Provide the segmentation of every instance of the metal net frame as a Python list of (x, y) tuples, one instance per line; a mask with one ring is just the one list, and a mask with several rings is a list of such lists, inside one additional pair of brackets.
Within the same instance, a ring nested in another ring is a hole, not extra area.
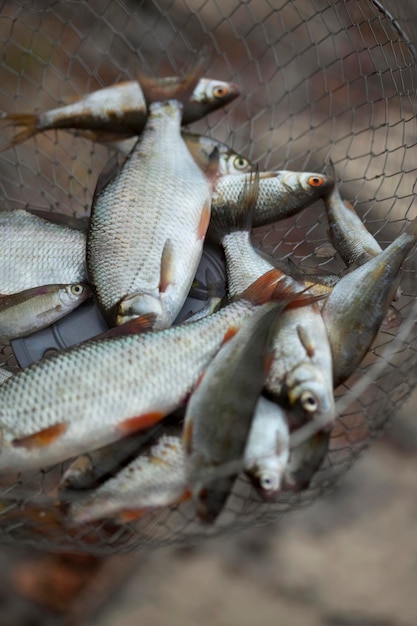
[[(384, 248), (416, 215), (417, 78), (416, 63), (417, 11), (412, 2), (359, 0), (91, 0), (11, 1), (0, 2), (0, 109), (9, 112), (43, 111), (63, 103), (67, 96), (86, 93), (118, 81), (135, 78), (138, 66), (159, 76), (181, 73), (196, 49), (206, 46), (212, 51), (206, 75), (237, 82), (242, 95), (230, 105), (192, 125), (191, 129), (229, 144), (264, 169), (290, 169), (320, 171), (332, 160), (341, 186), (341, 194), (352, 203), (372, 234)], [(411, 254), (403, 266), (401, 277), (402, 295), (396, 305), (403, 319), (399, 327), (380, 332), (358, 371), (336, 391), (339, 418), (331, 437), (329, 453), (308, 490), (298, 494), (284, 493), (274, 502), (263, 502), (245, 479), (241, 478), (217, 523), (209, 528), (197, 523), (191, 502), (151, 512), (136, 522), (120, 526), (103, 522), (68, 528), (57, 504), (56, 487), (65, 464), (29, 475), (0, 477), (0, 543), (18, 542), (50, 550), (87, 551), (102, 554), (198, 541), (201, 537), (274, 520), (286, 512), (309, 503), (333, 486), (382, 429), (417, 384), (417, 335), (415, 327), (417, 296), (415, 260)], [(79, 217), (88, 216), (96, 179), (113, 151), (70, 132), (48, 131), (0, 154), (0, 190), (3, 209), (38, 208)], [(290, 257), (304, 269), (340, 272), (345, 267), (339, 256), (321, 256), (320, 249), (328, 241), (326, 216), (321, 201), (294, 217), (253, 231), (254, 244), (278, 258)], [(11, 370), (18, 368), (9, 345), (1, 347), (2, 363)]]

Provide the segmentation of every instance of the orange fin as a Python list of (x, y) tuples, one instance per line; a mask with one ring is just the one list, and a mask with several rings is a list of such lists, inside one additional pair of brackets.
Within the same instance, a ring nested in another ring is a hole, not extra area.
[(216, 146), (211, 153), (208, 162), (207, 166), (203, 170), (208, 180), (214, 183), (218, 176), (219, 172), (219, 162), (220, 156), (219, 151)]
[(211, 203), (209, 202), (204, 205), (197, 228), (197, 237), (199, 240), (204, 239), (207, 231), (210, 219), (211, 209)]
[(166, 413), (158, 411), (154, 411), (130, 418), (124, 420), (118, 424), (116, 428), (120, 433), (127, 434), (133, 433), (140, 430), (145, 429), (152, 426), (160, 421), (165, 417)]
[(184, 103), (188, 100), (201, 77), (205, 67), (207, 65), (208, 53), (204, 50), (197, 56), (197, 60), (195, 63), (184, 77), (175, 79), (153, 78), (148, 76), (141, 71), (137, 71), (137, 79), (144, 95), (145, 100), (148, 105), (153, 102), (163, 102), (171, 99), (180, 101)]
[(283, 275), (279, 270), (273, 268), (261, 276), (238, 296), (237, 299), (242, 299), (249, 300), (252, 304), (257, 305), (265, 304), (271, 300), (277, 287), (277, 283), (282, 279)]
[(168, 238), (165, 242), (161, 257), (160, 276), (159, 290), (161, 294), (166, 291), (169, 285), (172, 281), (172, 275), (171, 271), (173, 260), (173, 248), (172, 243)]
[(143, 333), (152, 330), (156, 319), (156, 313), (148, 313), (126, 322), (118, 326), (116, 326), (94, 337), (94, 339), (100, 339), (123, 336)]
[(224, 345), (226, 343), (236, 335), (239, 329), (240, 328), (238, 328), (234, 326), (229, 326), (224, 335), (222, 340), (221, 345)]
[(38, 448), (50, 445), (52, 443), (67, 430), (67, 424), (63, 423), (59, 423), (52, 426), (25, 437), (17, 438), (12, 441), (12, 445), (15, 447), (23, 447), (27, 449)]
[(143, 509), (138, 509), (126, 510), (121, 512), (116, 516), (114, 518), (115, 521), (121, 524), (126, 524), (141, 518), (147, 514), (151, 509), (147, 508), (141, 508)]
[(191, 455), (192, 446), (191, 446), (193, 426), (193, 422), (192, 418), (188, 417), (184, 423), (182, 435), (182, 441), (184, 449), (187, 455)]

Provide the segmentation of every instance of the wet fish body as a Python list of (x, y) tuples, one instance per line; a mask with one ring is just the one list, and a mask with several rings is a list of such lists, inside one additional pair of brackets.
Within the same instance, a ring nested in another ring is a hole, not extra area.
[(255, 306), (268, 300), (276, 289), (275, 278), (264, 277), (247, 292), (246, 298), (233, 303), (201, 321), (160, 331), (89, 341), (41, 360), (19, 372), (1, 386), (0, 397), (0, 429), (1, 434), (0, 471), (23, 471), (47, 466), (110, 444), (133, 432), (146, 428), (159, 421), (185, 402), (200, 376), (229, 334), (239, 328), (253, 312)]
[(52, 324), (71, 312), (90, 296), (90, 288), (85, 284), (76, 283), (69, 285), (46, 285), (34, 288), (15, 294), (0, 297), (0, 337), (11, 339), (25, 336)]
[(295, 492), (299, 492), (308, 488), (314, 476), (320, 468), (328, 452), (330, 436), (330, 431), (325, 432), (321, 431), (316, 433), (300, 444), (292, 449), (287, 467), (285, 473), (284, 485), (285, 489)]
[[(144, 445), (136, 458), (114, 476), (80, 502), (72, 504), (69, 509), (69, 519), (75, 523), (84, 523), (103, 518), (115, 518), (119, 521), (128, 521), (153, 508), (174, 506), (179, 502), (190, 497), (186, 475), (184, 450), (181, 435), (182, 423), (157, 432), (159, 435)], [(289, 435), (280, 408), (276, 405), (261, 397), (257, 404), (243, 461), (244, 467), (263, 496), (268, 497), (277, 493), (285, 469), (289, 451)], [(78, 462), (78, 482), (82, 476), (83, 469), (89, 477), (94, 468), (90, 464), (85, 465), (86, 457), (82, 457), (83, 467)], [(94, 462), (99, 450), (90, 457)], [(97, 462), (101, 465), (102, 459), (101, 454)], [(105, 459), (110, 451), (108, 447)]]
[(369, 232), (351, 204), (342, 200), (339, 190), (336, 185), (330, 192), (323, 197), (329, 223), (329, 234), (332, 244), (347, 266), (349, 266), (354, 263), (361, 264), (372, 258), (380, 253), (382, 249), (371, 233)]
[(281, 489), (289, 458), (290, 450), (290, 441), (289, 428), (286, 413), (279, 405), (261, 396), (257, 404), (244, 455), (245, 465), (245, 471), (255, 486), (258, 492), (264, 499), (268, 500), (277, 496)]
[[(263, 226), (294, 215), (324, 196), (334, 187), (333, 179), (322, 174), (309, 172), (298, 172), (282, 170), (273, 172), (262, 172), (260, 176), (258, 196), (253, 214), (252, 227)], [(231, 204), (236, 205), (244, 192), (245, 187), (250, 179), (251, 174), (242, 174), (238, 176), (233, 175), (220, 177), (215, 186), (212, 201), (212, 216), (218, 211), (223, 211), (225, 207)]]
[(208, 367), (201, 381), (192, 394), (187, 405), (184, 426), (184, 445), (186, 457), (187, 478), (199, 517), (204, 521), (213, 522), (221, 511), (237, 477), (243, 466), (243, 459), (255, 410), (272, 358), (271, 350), (277, 319), (287, 305), (283, 303), (266, 303), (243, 325), (241, 329), (216, 355)]
[(101, 308), (110, 323), (120, 324), (129, 319), (151, 312), (156, 314), (155, 328), (164, 328), (171, 325), (185, 301), (201, 257), (204, 237), (209, 222), (212, 188), (212, 180), (196, 164), (180, 134), (182, 104), (176, 100), (150, 103), (148, 120), (142, 135), (120, 169), (93, 201), (92, 213), (87, 240), (87, 261), (89, 280)]
[(387, 313), (396, 291), (401, 265), (417, 242), (417, 217), (408, 225), (407, 229), (379, 254), (344, 276), (333, 288), (323, 307), (322, 312), (333, 356), (334, 384), (338, 385), (345, 381), (357, 368), (371, 345)]
[(16, 293), (47, 284), (71, 284), (86, 282), (85, 255), (85, 234), (79, 231), (64, 226), (51, 223), (22, 209), (0, 212), (0, 293), (4, 295)]
[[(137, 80), (122, 82), (100, 89), (76, 99), (72, 103), (37, 114), (28, 113), (6, 114), (2, 118), (16, 126), (24, 126), (24, 130), (17, 132), (6, 148), (16, 145), (39, 132), (54, 129), (77, 129), (83, 131), (95, 131), (103, 134), (103, 138), (109, 138), (139, 135), (145, 127), (147, 116), (147, 108), (143, 92)], [(184, 108), (183, 125), (197, 120), (231, 101), (239, 95), (239, 89), (235, 84), (201, 77)], [(174, 86), (181, 79), (173, 78), (161, 79), (166, 84), (170, 83)]]

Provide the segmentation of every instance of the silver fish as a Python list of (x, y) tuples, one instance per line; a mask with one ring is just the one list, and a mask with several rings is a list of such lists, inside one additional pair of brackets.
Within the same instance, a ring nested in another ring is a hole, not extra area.
[(347, 266), (356, 263), (361, 264), (372, 258), (381, 252), (382, 249), (376, 240), (366, 227), (357, 214), (353, 206), (348, 202), (342, 200), (338, 187), (336, 185), (330, 192), (323, 197), (329, 223), (329, 234), (331, 242)]
[(12, 376), (13, 376), (14, 373), (4, 368), (0, 367), (0, 385), (6, 380)]
[[(260, 173), (259, 189), (258, 196), (253, 214), (252, 226), (256, 227), (270, 224), (278, 220), (292, 216), (326, 195), (334, 186), (333, 179), (322, 174), (309, 172), (281, 171)], [(225, 206), (237, 204), (251, 178), (251, 174), (243, 174), (239, 176), (233, 175), (220, 177), (216, 183), (212, 200), (212, 216), (218, 211), (223, 211)]]
[(321, 431), (314, 434), (303, 442), (291, 449), (290, 458), (285, 472), (284, 485), (285, 490), (289, 490), (295, 492), (303, 491), (309, 487), (312, 479), (321, 466), (328, 452), (330, 436), (330, 431)]
[(370, 347), (388, 311), (392, 300), (396, 292), (399, 275), (402, 264), (417, 242), (417, 218), (415, 218), (401, 235), (379, 254), (341, 278), (333, 288), (322, 308), (322, 313), (333, 356), (333, 371), (335, 387), (345, 381), (357, 368)]
[(86, 282), (85, 255), (85, 233), (64, 226), (51, 223), (24, 210), (0, 211), (0, 293), (6, 295), (20, 292), (47, 284), (71, 284)]
[(185, 301), (201, 257), (203, 241), (209, 223), (213, 178), (217, 173), (218, 156), (214, 158), (206, 174), (195, 163), (180, 133), (182, 103), (178, 100), (186, 96), (197, 80), (196, 74), (191, 73), (178, 92), (161, 92), (157, 82), (153, 84), (141, 82), (149, 103), (149, 116), (142, 135), (120, 169), (94, 198), (87, 242), (87, 261), (89, 281), (107, 321), (118, 324), (143, 314), (155, 313), (155, 328), (165, 328), (171, 325)]
[[(70, 505), (68, 515), (70, 521), (79, 524), (105, 518), (114, 518), (120, 523), (133, 520), (153, 508), (174, 506), (190, 497), (186, 474), (184, 449), (181, 436), (182, 424), (158, 430), (158, 436), (152, 436), (142, 448), (134, 460), (81, 501), (77, 501)], [(243, 465), (262, 495), (267, 498), (276, 494), (281, 482), (289, 452), (289, 435), (278, 406), (261, 397), (257, 404), (246, 448), (244, 454)], [(79, 457), (72, 467), (71, 480), (76, 479), (76, 487), (84, 486), (86, 475), (90, 480), (88, 484), (91, 488), (91, 474), (96, 473), (93, 465), (98, 461), (101, 466), (103, 460), (102, 451), (97, 451), (89, 457)], [(105, 449), (104, 462), (108, 466), (110, 452), (113, 447)]]
[(234, 334), (257, 307), (273, 298), (281, 299), (286, 296), (274, 272), (262, 277), (243, 294), (242, 298), (208, 317), (195, 323), (173, 327), (164, 331), (125, 335), (89, 341), (41, 360), (18, 372), (0, 387), (0, 471), (24, 471), (53, 464), (112, 443), (131, 433), (148, 427), (159, 421), (185, 402), (201, 375), (224, 341)]
[(244, 455), (245, 471), (262, 497), (267, 500), (276, 497), (281, 490), (284, 476), (286, 471), (290, 453), (290, 440), (289, 427), (285, 411), (278, 405), (261, 396), (257, 404)]
[[(11, 140), (3, 149), (7, 149), (18, 144), (40, 132), (52, 129), (76, 129), (101, 133), (102, 140), (141, 134), (146, 122), (147, 112), (145, 97), (137, 80), (121, 82), (95, 91), (85, 96), (75, 97), (74, 102), (37, 114), (27, 113), (3, 114), (2, 118), (15, 126), (23, 126), (24, 130), (17, 132)], [(187, 124), (197, 120), (233, 100), (239, 95), (239, 89), (235, 84), (202, 77), (197, 83), (189, 99), (185, 104), (182, 123)], [(180, 83), (180, 78), (173, 77), (162, 80), (165, 84), (174, 87)]]
[[(335, 407), (332, 382), (332, 364), (330, 348), (325, 326), (317, 303), (309, 306), (283, 312), (276, 330), (276, 339), (274, 343), (275, 356), (266, 383), (266, 388), (278, 400), (291, 410), (291, 414), (295, 421), (294, 426), (298, 426), (300, 421), (313, 419), (322, 425), (330, 425), (335, 417)], [(255, 210), (256, 186), (247, 182), (246, 189), (236, 201), (224, 204), (222, 212), (215, 212), (212, 219), (221, 237), (221, 241), (225, 252), (229, 295), (233, 297), (244, 289), (259, 276), (274, 267), (275, 261), (255, 249), (251, 243), (249, 228), (250, 216)], [(306, 285), (277, 269), (280, 273), (282, 283), (291, 293), (298, 293), (306, 289)], [(259, 189), (263, 181), (261, 177), (259, 181)]]
[(213, 522), (220, 513), (238, 475), (243, 466), (243, 459), (257, 403), (273, 357), (271, 350), (274, 337), (274, 328), (280, 315), (287, 305), (302, 306), (308, 302), (304, 296), (294, 296), (291, 301), (265, 304), (244, 324), (240, 330), (216, 355), (208, 367), (201, 381), (191, 396), (186, 409), (183, 438), (186, 457), (187, 478), (199, 518), (207, 522)]
[(87, 284), (76, 283), (69, 285), (60, 284), (37, 287), (14, 294), (0, 296), (0, 337), (4, 339), (11, 339), (25, 336), (51, 325), (75, 309), (90, 296), (90, 290)]

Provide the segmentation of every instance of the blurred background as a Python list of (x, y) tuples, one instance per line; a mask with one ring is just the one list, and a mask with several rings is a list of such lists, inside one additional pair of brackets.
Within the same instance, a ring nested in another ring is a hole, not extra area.
[[(330, 454), (309, 492), (272, 505), (258, 505), (249, 493), (224, 524), (226, 535), (204, 541), (202, 530), (191, 521), (189, 509), (180, 507), (171, 520), (148, 520), (114, 538), (102, 535), (95, 555), (73, 553), (87, 548), (81, 534), (68, 538), (56, 524), (42, 526), (42, 510), (29, 520), (26, 504), (47, 491), (48, 476), (40, 474), (17, 486), (7, 485), (8, 498), (16, 508), (0, 510), (0, 581), (0, 625), (83, 624), (110, 626), (209, 623), (213, 626), (285, 624), (291, 626), (414, 626), (417, 622), (416, 454), (417, 440), (415, 396), (409, 397), (416, 383), (416, 264), (411, 257), (403, 268), (403, 294), (398, 304), (407, 332), (398, 337), (399, 328), (380, 333), (362, 369), (337, 392), (342, 416), (333, 434)], [(383, 247), (415, 216), (416, 154), (416, 9), (413, 2), (357, 0), (152, 0), (34, 1), (14, 0), (0, 3), (0, 109), (9, 112), (41, 111), (105, 85), (135, 77), (136, 66), (159, 75), (181, 73), (195, 50), (206, 44), (212, 53), (207, 74), (239, 83), (243, 95), (225, 109), (193, 125), (191, 130), (211, 135), (230, 144), (264, 168), (322, 171), (332, 159), (343, 191)], [(0, 192), (4, 209), (33, 207), (80, 217), (88, 216), (95, 183), (112, 150), (69, 133), (50, 131), (0, 153)], [(254, 233), (254, 243), (278, 257), (289, 255), (305, 268), (342, 269), (341, 259), (316, 252), (327, 240), (324, 212), (319, 203), (298, 216)], [(3, 364), (12, 369), (17, 367), (10, 346), (2, 346)], [(4, 148), (14, 131), (4, 124), (1, 139)], [(145, 551), (144, 544), (174, 543), (169, 547)], [(119, 543), (136, 548), (120, 555)], [(368, 383), (363, 391), (356, 390), (366, 374)], [(30, 535), (33, 524), (43, 531)]]

